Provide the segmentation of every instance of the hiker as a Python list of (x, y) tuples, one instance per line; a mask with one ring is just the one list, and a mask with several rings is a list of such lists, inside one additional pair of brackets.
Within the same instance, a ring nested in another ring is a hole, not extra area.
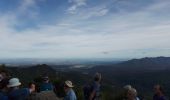
[(28, 86), (31, 90), (33, 87), (34, 90), (30, 93), (35, 93), (36, 91), (36, 86), (34, 82), (30, 82), (28, 85)]
[(7, 86), (8, 82), (8, 79), (3, 79), (2, 81), (1, 79), (0, 86), (0, 100), (9, 100), (7, 94), (8, 90)]
[(130, 89), (132, 89), (132, 86), (130, 85), (125, 85), (123, 88), (122, 94), (123, 100), (126, 100), (127, 98), (127, 94)]
[(34, 88), (34, 90), (32, 90), (32, 91), (29, 95), (26, 100), (36, 100), (36, 94), (37, 94), (36, 90), (36, 86), (34, 82), (30, 82), (28, 85), (28, 87), (29, 89)]
[(53, 84), (49, 82), (49, 77), (47, 76), (45, 76), (41, 79), (43, 79), (43, 82), (40, 86), (40, 92), (43, 91), (53, 91), (54, 89)]
[[(38, 93), (35, 89), (35, 91), (32, 91), (32, 92), (27, 99), (28, 100), (59, 100), (59, 99), (54, 92), (55, 91), (42, 91)], [(36, 86), (34, 82), (30, 82), (32, 83), (29, 83), (29, 88), (36, 88)]]
[(94, 77), (94, 79), (93, 83), (85, 85), (83, 89), (84, 93), (84, 99), (87, 100), (99, 100), (101, 97), (100, 89), (101, 85), (100, 86), (101, 78), (101, 74), (100, 73), (96, 73)]
[(153, 100), (167, 100), (167, 99), (164, 94), (164, 92), (162, 86), (158, 84), (159, 85), (155, 85), (154, 88), (154, 93)]
[(21, 83), (18, 78), (11, 78), (9, 81), (9, 82), (7, 86), (9, 89), (9, 93), (8, 94), (9, 100), (26, 100), (30, 93), (32, 93), (34, 90), (35, 92), (35, 88), (31, 87), (33, 88), (24, 88), (20, 89), (19, 87), (21, 84)]
[(66, 97), (65, 95), (64, 100), (77, 100), (76, 94), (75, 93), (73, 89), (72, 88), (74, 87), (71, 81), (67, 80), (67, 82), (66, 80), (64, 86), (64, 90), (66, 94)]
[(127, 93), (126, 99), (124, 100), (140, 100), (137, 96), (137, 92), (135, 88), (129, 88), (129, 89)]

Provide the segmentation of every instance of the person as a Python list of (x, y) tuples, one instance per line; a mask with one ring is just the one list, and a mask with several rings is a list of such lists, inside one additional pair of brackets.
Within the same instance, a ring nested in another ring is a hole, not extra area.
[(67, 82), (66, 80), (64, 86), (64, 90), (66, 94), (66, 97), (65, 95), (64, 100), (77, 100), (76, 94), (75, 93), (73, 89), (72, 88), (74, 87), (71, 81), (67, 80)]
[(132, 89), (132, 86), (130, 85), (126, 85), (123, 87), (122, 96), (123, 100), (126, 100), (127, 98), (127, 94), (130, 89)]
[(37, 92), (36, 91), (36, 86), (34, 82), (30, 82), (28, 85), (29, 89), (33, 89), (31, 93)]
[(137, 92), (135, 88), (129, 88), (129, 91), (128, 89), (126, 100), (139, 100), (139, 98), (137, 96)]
[[(35, 90), (36, 91), (32, 91), (32, 92), (27, 99), (28, 100), (59, 100), (59, 99), (54, 92), (55, 91), (44, 91), (38, 92)], [(36, 88), (36, 86), (34, 82), (30, 82), (28, 86), (30, 87), (28, 88)]]
[(3, 79), (2, 81), (1, 79), (0, 86), (0, 100), (9, 100), (7, 94), (8, 90), (7, 86), (8, 82), (8, 79)]
[(164, 92), (162, 86), (158, 84), (159, 85), (155, 85), (154, 88), (154, 93), (153, 100), (167, 100), (167, 99), (164, 94)]
[(21, 83), (18, 78), (11, 78), (9, 81), (8, 85), (7, 86), (9, 89), (10, 87), (9, 91), (8, 96), (10, 100), (26, 100), (30, 93), (36, 90), (34, 89), (36, 88), (24, 88), (20, 89), (19, 87), (21, 84)]
[(53, 84), (49, 82), (49, 77), (48, 76), (44, 76), (43, 78), (43, 82), (40, 86), (40, 92), (45, 91), (53, 91), (54, 89), (53, 85), (51, 85)]
[(100, 100), (101, 96), (101, 92), (100, 94), (101, 90), (100, 92), (101, 88), (100, 90), (101, 84), (100, 85), (101, 79), (101, 74), (100, 73), (96, 73), (94, 77), (94, 81), (90, 87), (90, 90), (89, 97), (86, 97), (85, 100)]

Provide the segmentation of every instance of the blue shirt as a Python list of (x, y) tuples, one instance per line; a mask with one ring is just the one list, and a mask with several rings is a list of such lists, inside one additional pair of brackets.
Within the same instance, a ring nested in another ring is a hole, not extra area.
[(40, 87), (40, 91), (52, 91), (53, 89), (53, 85), (50, 83), (42, 83)]
[(74, 91), (71, 89), (67, 92), (67, 93), (64, 99), (65, 100), (77, 100), (77, 98)]
[(9, 92), (9, 96), (8, 94), (10, 100), (26, 100), (30, 93), (29, 89), (28, 88), (25, 88), (21, 89), (16, 89)]
[(0, 91), (0, 100), (8, 100), (8, 97), (2, 93)]

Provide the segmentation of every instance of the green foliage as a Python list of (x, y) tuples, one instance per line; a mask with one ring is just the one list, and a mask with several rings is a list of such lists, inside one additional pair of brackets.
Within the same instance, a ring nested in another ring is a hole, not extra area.
[(82, 87), (77, 86), (77, 87), (74, 88), (75, 92), (76, 92), (77, 98), (79, 100), (83, 100), (83, 91)]

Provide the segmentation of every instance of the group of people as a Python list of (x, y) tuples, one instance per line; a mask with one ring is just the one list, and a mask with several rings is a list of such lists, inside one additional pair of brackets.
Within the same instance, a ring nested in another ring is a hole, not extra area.
[[(21, 84), (22, 84), (18, 78), (9, 78), (7, 74), (4, 72), (0, 72), (0, 100), (77, 100), (77, 98), (76, 94), (73, 89), (74, 86), (72, 82), (68, 80), (64, 82), (63, 88), (65, 93), (65, 97), (63, 98), (58, 98), (54, 92), (55, 91), (55, 87), (54, 86), (50, 81), (48, 76), (43, 76), (42, 79), (42, 83), (41, 83), (39, 88), (40, 92), (38, 93), (37, 94), (35, 82), (34, 84), (32, 81), (28, 86), (27, 88), (21, 88)], [(83, 88), (84, 97), (83, 100), (101, 100), (101, 75), (100, 73), (96, 73), (92, 82), (85, 84)], [(127, 85), (123, 87), (123, 96), (122, 100), (143, 100), (138, 97), (137, 90), (133, 87), (131, 85)], [(164, 93), (163, 89), (161, 85), (155, 85), (154, 88), (154, 93), (153, 100), (168, 100)]]
[[(123, 90), (124, 95), (123, 93), (124, 97), (123, 95), (124, 99), (125, 100), (140, 100), (139, 96), (138, 98), (137, 90), (130, 85), (127, 85), (123, 87), (124, 91)], [(153, 100), (169, 100), (164, 94), (164, 93), (163, 89), (161, 85), (158, 84), (154, 86), (154, 93)], [(141, 100), (143, 100), (142, 98)]]
[[(68, 80), (64, 82), (63, 88), (65, 93), (65, 97), (61, 98), (58, 98), (54, 92), (55, 91), (55, 87), (54, 86), (50, 81), (48, 76), (44, 76), (42, 77), (42, 81), (39, 87), (39, 94), (36, 90), (37, 87), (35, 83), (33, 82), (29, 83), (28, 87), (26, 88), (21, 88), (22, 83), (20, 81), (18, 78), (12, 78), (8, 77), (7, 73), (3, 72), (0, 72), (0, 100), (77, 100), (77, 98), (76, 94), (73, 89), (74, 86), (72, 82)], [(100, 86), (101, 74), (97, 73), (96, 74), (94, 78), (94, 81), (91, 85), (90, 83), (88, 88), (86, 84), (84, 87), (84, 91), (85, 89), (87, 93), (84, 93), (84, 100), (99, 100), (100, 94)]]

